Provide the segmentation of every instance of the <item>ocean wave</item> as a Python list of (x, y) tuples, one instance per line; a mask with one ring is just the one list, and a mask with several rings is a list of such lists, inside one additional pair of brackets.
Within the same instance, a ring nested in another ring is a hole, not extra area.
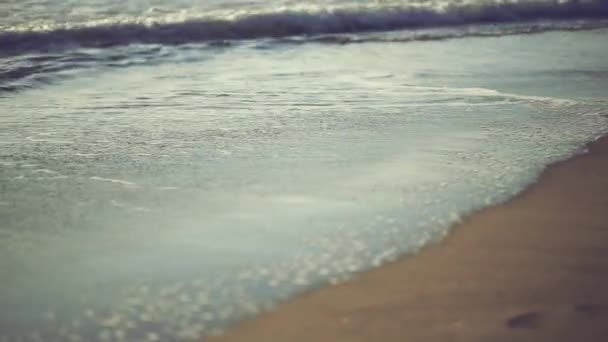
[[(81, 70), (93, 68), (116, 68), (170, 62), (182, 62), (208, 55), (212, 51), (219, 51), (239, 45), (270, 49), (287, 44), (308, 44), (312, 43), (336, 45), (367, 43), (402, 43), (480, 37), (495, 37), (531, 34), (558, 30), (571, 31), (608, 28), (608, 0), (581, 3), (516, 3), (477, 7), (460, 7), (449, 10), (412, 10), (394, 8), (381, 10), (320, 12), (308, 13), (285, 12), (251, 16), (233, 20), (199, 21), (152, 25), (128, 24), (65, 28), (43, 31), (28, 30), (24, 31), (0, 32), (0, 93), (12, 93), (53, 83), (71, 77)], [(265, 38), (252, 41), (244, 38)]]
[[(139, 65), (149, 65), (170, 62), (185, 62), (198, 59), (212, 52), (233, 47), (239, 43), (232, 41), (210, 41), (198, 44), (190, 44), (170, 47), (156, 44), (135, 44), (103, 49), (84, 48), (50, 53), (34, 53), (0, 58), (0, 96), (4, 93), (12, 93), (53, 83), (71, 77), (78, 71), (93, 68), (121, 68)], [(567, 31), (589, 30), (608, 27), (608, 20), (571, 20), (567, 21), (549, 21), (494, 25), (489, 24), (461, 27), (394, 31), (389, 33), (385, 32), (350, 34), (330, 34), (302, 37), (289, 37), (258, 41), (251, 44), (245, 42), (245, 46), (256, 48), (271, 49), (284, 45), (316, 44), (337, 45), (372, 43), (405, 43), (425, 41), (437, 41), (468, 38), (498, 37), (512, 35), (526, 35), (558, 30)]]
[[(169, 52), (161, 46), (149, 45), (142, 45), (138, 46), (120, 47), (110, 49), (82, 49), (42, 54), (29, 54), (6, 57), (0, 60), (0, 94), (15, 92), (47, 84), (70, 77), (75, 72), (89, 68), (122, 68), (137, 65), (148, 65), (162, 61), (171, 60), (178, 61), (177, 51)], [(182, 50), (188, 48), (183, 46)]]
[(399, 8), (395, 7), (354, 10), (350, 9), (323, 10), (314, 12), (282, 10), (278, 12), (262, 13), (241, 16), (233, 19), (193, 19), (177, 22), (145, 24), (139, 21), (96, 24), (92, 25), (60, 26), (49, 29), (38, 30), (34, 29), (5, 31), (0, 33), (0, 55), (12, 55), (30, 52), (43, 52), (69, 49), (76, 47), (93, 47), (98, 48), (134, 44), (152, 44), (175, 45), (198, 42), (266, 38), (272, 38), (381, 31), (488, 23), (501, 23), (539, 20), (595, 18), (608, 18), (608, 0), (570, 0), (564, 1), (501, 2), (497, 3), (452, 5), (442, 9), (418, 7)]
[(331, 34), (308, 37), (289, 37), (278, 39), (280, 43), (295, 44), (314, 43), (343, 45), (348, 44), (373, 43), (401, 43), (429, 41), (438, 41), (467, 38), (503, 37), (503, 36), (535, 34), (552, 31), (577, 31), (598, 29), (608, 27), (608, 20), (603, 19), (590, 21), (583, 20), (555, 21), (544, 21), (513, 24), (503, 24), (499, 26), (487, 24), (464, 27), (460, 26), (453, 29), (424, 29), (408, 31), (401, 31), (391, 35), (381, 34), (382, 35), (372, 34), (353, 35), (345, 34)]

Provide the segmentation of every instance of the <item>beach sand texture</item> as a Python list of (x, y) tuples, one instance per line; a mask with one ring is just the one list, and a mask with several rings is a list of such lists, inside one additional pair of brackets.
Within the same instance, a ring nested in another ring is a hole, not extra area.
[(608, 341), (608, 176), (608, 137), (589, 144), (589, 152), (548, 168), (537, 183), (509, 202), (473, 214), (456, 227), (444, 241), (428, 248), (419, 254), (366, 273), (347, 283), (321, 289), (287, 303), (272, 312), (242, 323), (226, 335), (208, 340), (216, 342), (249, 341), (297, 342), (302, 341), (330, 342), (379, 341), (536, 341)]

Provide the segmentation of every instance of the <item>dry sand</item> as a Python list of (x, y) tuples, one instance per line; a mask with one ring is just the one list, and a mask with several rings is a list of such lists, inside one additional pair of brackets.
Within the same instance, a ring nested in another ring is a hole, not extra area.
[(427, 248), (419, 254), (366, 273), (347, 283), (323, 288), (285, 303), (276, 310), (239, 324), (225, 336), (207, 340), (217, 342), (241, 341), (254, 342), (325, 342), (366, 341), (370, 342), (415, 341), (552, 341), (608, 342), (608, 139), (604, 138), (590, 145), (590, 153), (557, 164), (547, 169), (537, 183), (508, 203), (480, 211), (459, 224), (443, 242)]

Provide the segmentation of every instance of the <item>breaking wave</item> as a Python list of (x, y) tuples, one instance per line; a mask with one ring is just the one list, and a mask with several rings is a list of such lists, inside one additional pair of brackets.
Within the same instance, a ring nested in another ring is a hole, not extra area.
[(175, 45), (208, 41), (271, 38), (382, 31), (490, 23), (508, 23), (541, 20), (553, 20), (599, 18), (608, 18), (608, 0), (587, 1), (581, 0), (563, 1), (506, 2), (477, 5), (468, 4), (460, 5), (451, 5), (442, 9), (416, 7), (402, 8), (396, 7), (355, 10), (351, 9), (304, 12), (284, 10), (277, 12), (246, 15), (231, 20), (219, 18), (213, 19), (193, 19), (177, 22), (147, 24), (138, 20), (89, 25), (65, 25), (43, 30), (30, 29), (24, 30), (17, 29), (0, 32), (0, 55), (12, 55), (30, 52), (42, 52), (62, 50), (78, 47), (92, 47), (99, 48), (135, 44), (152, 44)]

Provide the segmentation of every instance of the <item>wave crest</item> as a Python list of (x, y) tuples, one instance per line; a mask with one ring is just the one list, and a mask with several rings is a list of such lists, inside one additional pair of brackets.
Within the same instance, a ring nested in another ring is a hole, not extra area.
[(13, 55), (28, 52), (43, 52), (61, 50), (77, 47), (91, 47), (98, 48), (134, 44), (153, 44), (174, 45), (210, 41), (253, 39), (258, 38), (280, 38), (284, 37), (365, 32), (489, 23), (500, 23), (539, 20), (597, 18), (608, 18), (608, 0), (587, 1), (579, 0), (570, 0), (565, 2), (551, 1), (521, 2), (509, 2), (480, 5), (454, 5), (442, 10), (427, 8), (384, 8), (361, 10), (340, 10), (312, 12), (283, 11), (245, 16), (231, 20), (220, 19), (202, 20), (189, 20), (181, 22), (151, 24), (135, 23), (119, 23), (90, 26), (65, 27), (48, 30), (6, 31), (0, 33), (0, 54)]

